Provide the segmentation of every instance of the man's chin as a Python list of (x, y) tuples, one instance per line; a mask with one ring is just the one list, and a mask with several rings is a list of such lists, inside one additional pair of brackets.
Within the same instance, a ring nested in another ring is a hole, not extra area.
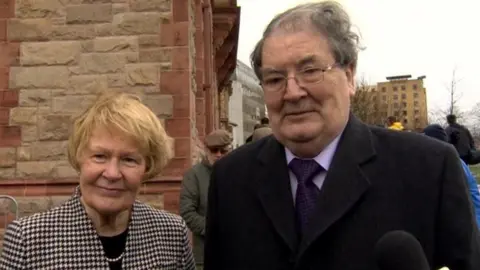
[(306, 124), (288, 126), (284, 128), (284, 136), (287, 140), (298, 143), (308, 142), (316, 138), (320, 132), (319, 133), (319, 128), (314, 125), (305, 123)]

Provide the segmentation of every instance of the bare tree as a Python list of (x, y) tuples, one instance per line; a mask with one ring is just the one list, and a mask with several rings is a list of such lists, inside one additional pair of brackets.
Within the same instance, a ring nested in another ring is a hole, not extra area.
[(460, 109), (459, 103), (462, 97), (462, 92), (458, 89), (458, 85), (461, 80), (457, 78), (457, 70), (455, 67), (452, 71), (452, 76), (450, 82), (445, 84), (445, 88), (448, 93), (448, 101), (447, 106), (442, 108), (438, 107), (433, 109), (430, 109), (428, 115), (428, 124), (439, 124), (445, 127), (446, 121), (446, 115), (453, 114), (457, 116), (457, 120), (462, 121), (464, 117), (464, 112)]
[(431, 109), (429, 110), (428, 115), (428, 124), (438, 124), (444, 127), (445, 127), (446, 123), (446, 115), (448, 115), (448, 113), (447, 111), (437, 107), (438, 108)]
[(377, 92), (374, 86), (369, 85), (364, 76), (357, 81), (356, 91), (354, 95), (351, 100), (351, 110), (359, 119), (365, 123), (370, 124), (377, 124), (381, 123), (379, 112), (379, 102), (377, 99)]
[(453, 114), (457, 116), (457, 119), (462, 119), (464, 115), (461, 109), (460, 110), (459, 102), (462, 96), (462, 94), (457, 87), (461, 79), (458, 79), (456, 75), (456, 68), (454, 68), (452, 72), (452, 76), (451, 80), (446, 86), (446, 88), (449, 94), (449, 102), (448, 106), (446, 110), (443, 114), (446, 118), (446, 115)]

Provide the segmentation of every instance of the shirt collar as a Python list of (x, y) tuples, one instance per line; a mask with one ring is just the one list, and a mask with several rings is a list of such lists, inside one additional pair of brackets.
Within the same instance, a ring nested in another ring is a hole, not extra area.
[[(334, 155), (338, 146), (341, 135), (342, 135), (343, 131), (333, 140), (333, 141), (329, 143), (325, 149), (316, 156), (313, 159), (327, 171), (328, 171)], [(285, 147), (286, 159), (288, 164), (295, 158), (297, 158), (289, 149)]]

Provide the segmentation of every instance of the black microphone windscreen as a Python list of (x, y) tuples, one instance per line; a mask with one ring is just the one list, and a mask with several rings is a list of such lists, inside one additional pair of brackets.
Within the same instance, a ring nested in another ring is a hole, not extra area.
[(384, 270), (429, 270), (430, 268), (423, 250), (418, 240), (412, 235), (404, 231), (393, 231), (384, 235), (377, 243), (375, 247), (375, 258), (379, 269)]

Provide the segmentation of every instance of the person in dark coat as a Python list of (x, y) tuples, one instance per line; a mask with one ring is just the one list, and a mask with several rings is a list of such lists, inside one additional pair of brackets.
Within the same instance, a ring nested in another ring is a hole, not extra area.
[(204, 144), (206, 152), (200, 163), (195, 165), (184, 174), (180, 196), (180, 214), (186, 222), (193, 235), (193, 252), (197, 266), (197, 270), (202, 269), (203, 263), (205, 228), (205, 220), (207, 204), (207, 198), (210, 179), (212, 167), (215, 162), (227, 154), (231, 149), (232, 138), (231, 134), (227, 131), (219, 129), (212, 132), (206, 136)]
[(358, 35), (353, 32), (348, 14), (337, 1), (322, 1), (296, 6), (278, 15), (270, 22), (252, 54), (252, 66), (262, 85), (273, 136), (242, 146), (220, 160), (214, 165), (210, 184), (205, 244), (205, 270), (254, 270), (302, 270), (307, 269), (340, 270), (378, 269), (374, 255), (375, 245), (383, 235), (396, 230), (406, 231), (419, 240), (431, 269), (436, 269), (445, 266), (453, 270), (480, 270), (480, 243), (467, 190), (464, 172), (453, 146), (417, 134), (367, 126), (350, 113), (350, 100), (355, 92), (355, 76), (359, 46)]
[(448, 126), (446, 130), (449, 142), (454, 145), (461, 159), (466, 163), (470, 165), (474, 165), (480, 163), (480, 153), (476, 149), (475, 143), (473, 137), (468, 129), (464, 126), (457, 123), (457, 117), (452, 114), (447, 116), (447, 120)]
[[(478, 228), (480, 229), (480, 192), (475, 178), (467, 164), (461, 159), (462, 166), (464, 170), (466, 179), (474, 209), (474, 215), (475, 215)], [(444, 129), (440, 125), (436, 124), (433, 124), (426, 127), (423, 132), (425, 135), (439, 140), (443, 142), (448, 143), (448, 136)]]

